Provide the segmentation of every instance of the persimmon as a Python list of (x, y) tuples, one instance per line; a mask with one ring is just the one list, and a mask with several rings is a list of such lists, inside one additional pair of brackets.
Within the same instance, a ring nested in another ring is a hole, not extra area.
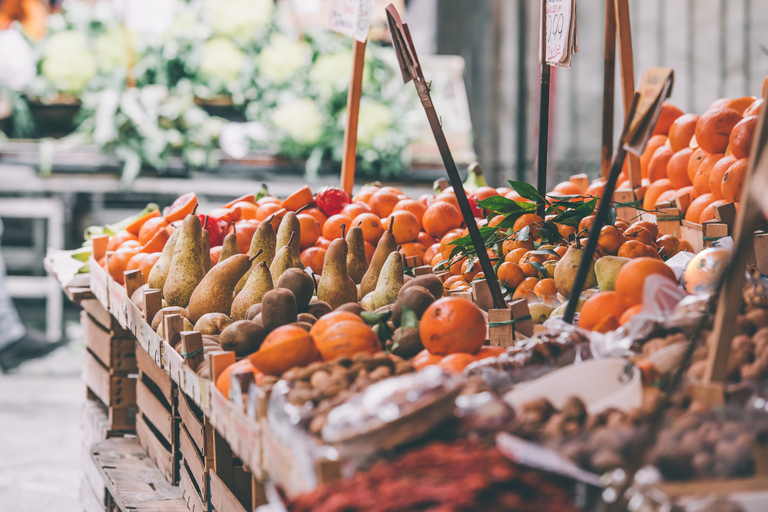
[(434, 354), (443, 355), (459, 352), (474, 354), (484, 345), (487, 324), (481, 310), (471, 301), (456, 297), (444, 297), (432, 303), (423, 314), (419, 326), (420, 337), (425, 348)]
[(250, 361), (253, 366), (264, 374), (278, 376), (296, 366), (305, 366), (319, 359), (319, 352), (309, 332), (298, 326), (289, 324), (281, 326), (271, 331), (264, 340), (258, 351), (249, 356)]
[(622, 299), (626, 307), (642, 303), (645, 280), (651, 275), (660, 275), (675, 283), (677, 282), (674, 271), (661, 260), (649, 257), (642, 257), (634, 259), (623, 266), (619, 271), (616, 277), (615, 286), (615, 291)]

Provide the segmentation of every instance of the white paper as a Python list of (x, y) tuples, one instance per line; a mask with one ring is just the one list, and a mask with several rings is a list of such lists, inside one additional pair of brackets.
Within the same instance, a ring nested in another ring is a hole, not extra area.
[(330, 29), (352, 37), (361, 42), (366, 42), (371, 21), (374, 0), (334, 0), (333, 6), (330, 17)]
[[(552, 65), (570, 68), (572, 55), (578, 51), (577, 26), (577, 15), (576, 0), (546, 0), (546, 49), (545, 58), (546, 62)], [(541, 57), (541, 46), (538, 51)], [(540, 37), (541, 35), (541, 24), (540, 26)]]

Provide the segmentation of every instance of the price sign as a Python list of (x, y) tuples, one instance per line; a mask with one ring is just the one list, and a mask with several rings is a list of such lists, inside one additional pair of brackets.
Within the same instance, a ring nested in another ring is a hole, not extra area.
[(549, 64), (564, 67), (570, 67), (571, 56), (578, 51), (578, 45), (576, 23), (576, 5), (575, 0), (546, 0), (545, 17), (542, 23), (545, 29), (545, 46), (544, 60)]
[(644, 73), (637, 91), (639, 95), (637, 107), (624, 140), (626, 150), (638, 156), (642, 153), (661, 112), (662, 104), (670, 94), (674, 80), (674, 71), (670, 68), (648, 68)]
[(368, 36), (368, 32), (370, 27), (374, 0), (334, 0), (333, 8), (330, 17), (330, 28), (335, 31), (352, 37), (360, 42), (365, 42)]

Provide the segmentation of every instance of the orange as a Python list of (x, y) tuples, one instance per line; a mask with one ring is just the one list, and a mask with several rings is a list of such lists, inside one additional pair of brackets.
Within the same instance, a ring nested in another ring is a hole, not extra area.
[(460, 208), (455, 193), (452, 189), (446, 189), (435, 197), (435, 202), (447, 202), (453, 205), (456, 209), (460, 211)]
[(414, 241), (418, 235), (420, 228), (419, 222), (415, 215), (409, 211), (404, 210), (394, 211), (387, 218), (382, 220), (382, 227), (386, 230), (390, 230), (390, 224), (392, 224), (392, 232), (395, 238), (397, 244), (402, 244)]
[(161, 217), (153, 217), (155, 218), (148, 219), (141, 228), (139, 232), (138, 239), (139, 244), (143, 246), (147, 244), (159, 231), (163, 230), (170, 223)]
[(726, 150), (730, 133), (733, 128), (743, 118), (738, 112), (728, 108), (723, 108), (716, 110), (711, 110), (702, 115), (697, 123), (695, 134), (696, 140), (701, 149), (711, 154), (722, 153)]
[(711, 193), (706, 193), (697, 197), (691, 202), (685, 215), (685, 220), (698, 224), (700, 224), (701, 215), (706, 207), (716, 200)]
[(605, 183), (601, 178), (591, 183), (584, 193), (584, 195), (592, 197), (601, 197), (604, 191)]
[(423, 255), (423, 260), (425, 264), (428, 264), (436, 255), (440, 254), (440, 245), (438, 242), (427, 247)]
[(624, 312), (627, 308), (621, 295), (614, 291), (602, 291), (588, 298), (584, 303), (579, 311), (578, 326), (583, 329), (606, 333), (617, 328), (620, 326), (619, 320)]
[(366, 256), (368, 263), (370, 264), (374, 253), (375, 251), (375, 246), (372, 244), (366, 241), (364, 241)]
[(361, 189), (353, 198), (353, 202), (362, 202), (368, 204), (372, 196), (375, 192), (379, 190), (379, 187), (373, 186), (366, 186)]
[(666, 174), (675, 189), (678, 189), (693, 184), (688, 175), (687, 171), (690, 158), (693, 153), (692, 149), (686, 147), (674, 153), (668, 161), (666, 170)]
[(668, 102), (664, 102), (657, 122), (652, 135), (667, 135), (671, 126), (675, 120), (684, 115), (684, 114), (680, 109)]
[(496, 191), (499, 196), (504, 196), (510, 192), (514, 190), (510, 187), (499, 187), (495, 189), (497, 190)]
[(514, 190), (511, 191), (504, 195), (504, 198), (512, 200), (518, 202), (533, 202), (521, 196)]
[(744, 111), (743, 116), (744, 117), (755, 115), (760, 115), (764, 101), (764, 98), (759, 98), (754, 102)]
[(364, 240), (373, 244), (377, 244), (384, 232), (381, 219), (373, 213), (361, 213), (354, 219), (354, 224), (360, 227), (363, 231)]
[(456, 229), (448, 232), (440, 239), (441, 254), (442, 252), (447, 258), (450, 253), (456, 246), (450, 245), (450, 242), (462, 237), (462, 233), (460, 229)]
[(153, 253), (146, 254), (144, 258), (139, 262), (138, 268), (142, 273), (146, 281), (152, 268), (159, 259), (161, 255), (161, 252), (155, 252)]
[(536, 294), (539, 299), (543, 301), (548, 298), (555, 297), (558, 293), (556, 288), (554, 279), (550, 278), (544, 278), (534, 285), (532, 291)]
[(321, 274), (324, 262), (326, 252), (326, 248), (314, 247), (310, 247), (301, 252), (300, 257), (302, 264), (306, 267), (310, 267), (315, 274)]
[(317, 340), (323, 337), (328, 329), (336, 323), (345, 322), (357, 322), (363, 325), (366, 325), (363, 319), (358, 315), (354, 313), (346, 311), (335, 311), (324, 315), (318, 319), (309, 331), (312, 336)]
[[(513, 226), (513, 232), (517, 233), (525, 227), (528, 226), (532, 226), (543, 222), (543, 219), (539, 216), (535, 214), (523, 214), (516, 220)], [(535, 237), (538, 233), (539, 229), (536, 227), (531, 227), (530, 232), (530, 237)]]
[[(251, 193), (239, 197), (231, 201), (223, 206), (224, 209), (229, 209), (235, 204), (242, 201), (250, 202), (255, 204), (255, 194)], [(275, 198), (277, 203), (280, 201)]]
[(632, 260), (624, 265), (619, 271), (616, 277), (615, 286), (615, 290), (622, 298), (627, 307), (642, 303), (644, 284), (647, 277), (651, 275), (660, 275), (669, 279), (673, 282), (677, 282), (675, 275), (671, 268), (662, 261), (658, 259), (647, 257), (641, 257)]
[(300, 213), (302, 213), (313, 216), (320, 224), (321, 226), (327, 221), (327, 216), (321, 212), (318, 208), (309, 208)]
[[(352, 225), (352, 219), (351, 219), (345, 215), (337, 214), (328, 218), (322, 228), (322, 237), (331, 241), (345, 236), (346, 232)], [(341, 228), (343, 224), (345, 228)]]
[(159, 217), (161, 212), (158, 210), (153, 210), (140, 218), (134, 221), (125, 228), (125, 231), (132, 234), (137, 237), (139, 233), (141, 228), (149, 219)]
[(459, 283), (466, 285), (467, 283), (462, 275), (452, 275), (445, 280), (443, 284), (444, 289), (450, 289), (454, 284)]
[(358, 215), (365, 213), (371, 213), (371, 209), (366, 203), (358, 202), (354, 202), (347, 205), (342, 209), (340, 213), (349, 217), (354, 221)]
[[(667, 137), (664, 135), (653, 135), (649, 140), (640, 158), (641, 172), (642, 177), (648, 177), (648, 167), (651, 159), (656, 150), (667, 142)], [(621, 186), (616, 188), (622, 188)]]
[(474, 354), (475, 357), (478, 361), (484, 359), (489, 358), (496, 357), (506, 352), (506, 348), (499, 346), (483, 346), (478, 352)]
[(646, 256), (648, 255), (648, 246), (637, 240), (628, 240), (621, 245), (617, 251), (617, 255), (621, 257), (632, 258), (636, 258)]
[(412, 363), (414, 367), (417, 371), (422, 369), (427, 366), (436, 365), (442, 360), (441, 356), (430, 353), (426, 348), (420, 352), (413, 358)]
[(535, 286), (539, 281), (539, 279), (532, 277), (527, 277), (515, 290), (512, 296), (513, 300), (524, 299), (530, 302), (537, 302), (539, 299), (533, 290)]
[(665, 259), (669, 258), (680, 252), (680, 240), (676, 237), (672, 235), (663, 235), (656, 240), (656, 243), (659, 250), (659, 254)]
[(124, 242), (131, 240), (138, 240), (135, 235), (126, 231), (121, 231), (110, 237), (107, 244), (106, 251), (114, 251), (118, 249)]
[[(691, 200), (694, 198), (693, 193), (693, 186), (688, 186), (680, 189), (676, 191), (676, 198), (679, 197), (686, 195), (690, 196)], [(688, 205), (683, 204), (684, 208), (683, 208), (682, 212), (683, 216), (687, 211)]]
[(127, 271), (135, 270), (139, 269), (140, 264), (145, 258), (149, 256), (149, 253), (143, 253), (139, 252), (129, 259), (124, 270)]
[(695, 149), (690, 158), (688, 164), (688, 168), (687, 170), (689, 179), (692, 185), (695, 178), (698, 168), (701, 163), (709, 154), (700, 148)]
[(718, 110), (724, 108), (730, 103), (731, 99), (732, 98), (720, 98), (711, 104), (707, 110), (709, 111), (714, 110)]
[(352, 357), (358, 353), (374, 354), (380, 350), (380, 342), (375, 332), (364, 322), (352, 321), (337, 321), (329, 327), (318, 337), (314, 337), (316, 346), (323, 360), (329, 361), (341, 356)]
[(152, 238), (142, 247), (141, 246), (140, 252), (144, 253), (148, 253), (159, 252), (163, 249), (172, 232), (172, 228), (166, 227), (165, 228), (158, 230)]
[(619, 229), (614, 226), (606, 225), (601, 228), (600, 235), (598, 239), (598, 244), (609, 254), (616, 254), (623, 243), (627, 240), (623, 233)]
[(444, 297), (432, 303), (423, 314), (419, 326), (419, 333), (424, 347), (433, 354), (444, 355), (459, 352), (474, 354), (483, 346), (486, 333), (486, 322), (481, 310), (472, 302), (458, 297)]
[[(678, 194), (678, 190), (671, 189), (662, 193), (658, 198), (656, 202), (657, 208), (660, 203), (674, 203), (675, 199)], [(687, 186), (683, 188), (688, 188)]]
[(701, 214), (700, 219), (700, 223), (716, 219), (715, 218), (715, 207), (723, 205), (728, 203), (728, 201), (721, 199), (717, 199), (705, 207)]
[(322, 248), (327, 250), (330, 247), (331, 241), (326, 239), (325, 238), (321, 236), (316, 243), (315, 246), (316, 247)]
[(514, 249), (508, 253), (505, 257), (505, 262), (510, 262), (518, 264), (524, 255), (531, 250), (523, 247), (519, 247), (521, 248)]
[(510, 289), (514, 289), (522, 282), (525, 277), (525, 275), (520, 267), (514, 263), (506, 261), (500, 265), (497, 271), (497, 275), (500, 282), (506, 287)]
[(753, 103), (756, 99), (752, 97), (742, 97), (740, 98), (732, 99), (725, 107), (735, 111), (741, 115), (743, 115), (745, 110)]
[(668, 136), (670, 145), (673, 151), (677, 152), (689, 147), (690, 142), (695, 132), (695, 127), (698, 120), (699, 116), (695, 114), (685, 114), (675, 119), (675, 120), (670, 127)]
[(667, 178), (667, 165), (669, 161), (674, 154), (674, 152), (670, 146), (665, 145), (658, 148), (654, 153), (649, 163), (648, 170), (648, 176), (647, 176), (651, 183), (661, 179)]
[[(423, 245), (417, 242), (409, 242), (400, 245), (400, 253), (406, 258), (415, 256), (419, 258), (424, 262), (424, 257), (426, 249)], [(477, 265), (477, 266), (479, 270), (479, 265)]]
[(263, 342), (258, 351), (249, 356), (250, 361), (254, 367), (265, 374), (277, 376), (296, 366), (305, 366), (319, 359), (319, 354), (312, 337), (309, 332), (298, 326), (292, 325), (283, 325), (270, 332)]
[(733, 163), (724, 174), (721, 186), (722, 195), (727, 202), (739, 202), (747, 169), (748, 162), (748, 158), (742, 158)]
[(126, 270), (128, 262), (140, 251), (137, 247), (120, 247), (108, 258), (107, 266), (107, 270), (111, 277), (117, 282), (122, 285), (124, 284), (124, 277), (123, 272)]
[(387, 217), (392, 212), (394, 207), (399, 201), (397, 194), (386, 189), (382, 189), (375, 192), (371, 197), (368, 202), (372, 212), (382, 218)]
[(461, 214), (458, 208), (450, 203), (445, 201), (435, 201), (432, 205), (428, 207), (423, 216), (423, 223), (424, 231), (436, 238), (441, 237), (449, 231), (453, 229), (460, 228), (463, 222)]
[(423, 204), (418, 201), (411, 199), (405, 199), (398, 202), (394, 207), (393, 212), (402, 211), (407, 211), (413, 214), (417, 220), (419, 224), (419, 229), (422, 230), (422, 219), (427, 207)]
[(643, 201), (643, 209), (648, 210), (653, 210), (658, 199), (663, 192), (674, 188), (671, 182), (668, 178), (663, 178), (651, 183), (651, 185), (647, 187)]
[(563, 182), (559, 183), (554, 187), (552, 192), (556, 195), (582, 195), (582, 190), (577, 186), (568, 180)]
[[(256, 206), (261, 206), (268, 203), (274, 203), (280, 205), (281, 201), (277, 197), (271, 196), (265, 196), (254, 202), (258, 205)], [(230, 204), (233, 204), (242, 200), (247, 200), (246, 196), (242, 198), (238, 198)]]
[(532, 264), (533, 262), (542, 264), (547, 259), (545, 255), (533, 254), (532, 252), (528, 252), (520, 259), (518, 264), (525, 275), (529, 277), (533, 277), (538, 278), (540, 273)]
[(253, 372), (258, 382), (258, 377), (263, 376), (263, 373), (256, 369), (252, 364), (248, 357), (228, 366), (221, 372), (216, 380), (216, 387), (223, 395), (229, 399), (232, 399), (229, 395), (231, 384), (231, 375), (249, 371)]
[(198, 200), (196, 194), (193, 192), (189, 192), (177, 198), (167, 209), (164, 216), (166, 221), (169, 223), (182, 220), (189, 214), (193, 212), (198, 204)]
[(262, 221), (267, 219), (271, 215), (276, 213), (283, 209), (281, 205), (277, 203), (269, 202), (261, 205), (257, 208), (256, 215), (256, 220)]
[(308, 204), (313, 202), (314, 197), (309, 186), (305, 184), (305, 186), (297, 190), (287, 197), (282, 202), (282, 207), (289, 211), (296, 211)]
[(468, 282), (472, 281), (476, 275), (482, 271), (482, 269), (478, 258), (474, 258), (471, 271), (469, 268), (470, 259), (465, 259), (462, 264), (461, 269), (461, 274), (464, 279)]
[(297, 216), (300, 226), (300, 249), (303, 250), (313, 246), (321, 235), (322, 231), (321, 225), (313, 216), (303, 213), (299, 213)]
[(452, 373), (459, 374), (470, 364), (478, 360), (474, 355), (466, 353), (453, 353), (442, 358), (438, 364), (441, 369), (447, 373)]
[(758, 117), (754, 115), (742, 119), (738, 124), (736, 124), (731, 132), (729, 139), (729, 147), (734, 157), (738, 159), (748, 157), (750, 153), (756, 124)]
[(259, 207), (253, 202), (242, 201), (234, 204), (232, 207), (233, 210), (239, 212), (235, 215), (240, 219), (258, 220), (258, 213)]
[(710, 191), (715, 199), (723, 199), (722, 191), (721, 188), (723, 176), (733, 162), (734, 163), (737, 159), (733, 156), (729, 155), (721, 158), (713, 167), (709, 174), (709, 179)]
[(233, 208), (217, 208), (209, 211), (208, 214), (210, 217), (218, 219), (226, 222), (230, 224), (240, 219), (242, 213), (240, 209), (232, 207)]
[(642, 311), (642, 304), (637, 304), (630, 307), (624, 311), (619, 319), (619, 325), (623, 325), (631, 319), (635, 315)]
[(578, 226), (578, 231), (581, 233), (588, 233), (591, 227), (594, 222), (595, 216), (593, 215), (588, 215), (581, 219)]
[(633, 225), (626, 230), (624, 234), (627, 240), (635, 240), (639, 241), (648, 246), (654, 245), (654, 240), (652, 234), (648, 230), (641, 226)]
[(486, 199), (489, 197), (501, 195), (495, 188), (487, 186), (480, 186), (471, 194), (477, 199), (475, 200), (480, 201)]
[(534, 250), (534, 242), (532, 238), (528, 238), (527, 240), (520, 241), (515, 238), (511, 238), (503, 241), (502, 246), (502, 251), (504, 255), (508, 254), (510, 252), (515, 249), (521, 248), (525, 248), (527, 250)]
[(694, 251), (690, 242), (686, 240), (681, 240), (680, 242), (681, 248), (681, 252), (685, 252), (694, 253)]

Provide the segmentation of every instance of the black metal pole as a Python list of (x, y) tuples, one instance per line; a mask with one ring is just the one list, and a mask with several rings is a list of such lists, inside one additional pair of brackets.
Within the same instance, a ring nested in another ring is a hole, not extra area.
[[(547, 159), (549, 127), (550, 74), (550, 67), (546, 61), (546, 0), (541, 0), (541, 75), (540, 93), (539, 114), (539, 131), (537, 165), (537, 189), (541, 197), (544, 198), (546, 191)], [(541, 199), (537, 204), (537, 215), (543, 218), (545, 214), (545, 203)]]
[(517, 65), (517, 112), (516, 145), (517, 150), (515, 175), (517, 181), (526, 181), (528, 152), (527, 141), (527, 114), (528, 110), (527, 97), (528, 74), (527, 69), (527, 35), (528, 30), (527, 17), (527, 0), (518, 0), (518, 21), (517, 28), (518, 32)]

